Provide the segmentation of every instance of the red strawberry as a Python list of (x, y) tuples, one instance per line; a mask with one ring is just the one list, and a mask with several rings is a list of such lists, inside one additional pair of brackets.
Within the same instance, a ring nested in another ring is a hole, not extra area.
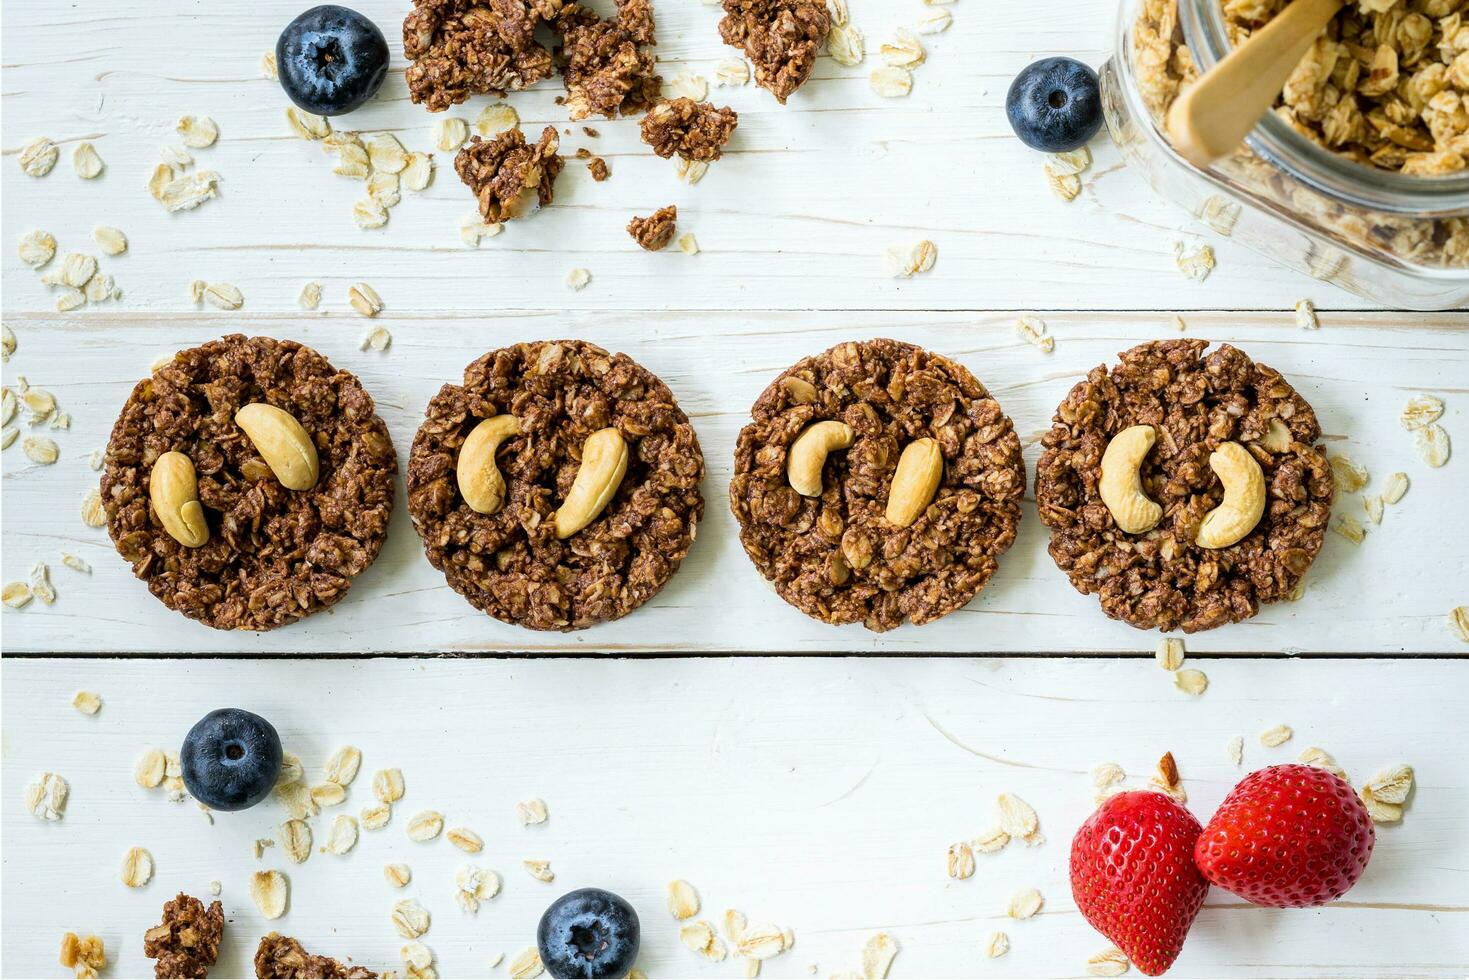
[(1310, 907), (1333, 901), (1351, 888), (1364, 872), (1375, 843), (1375, 830), (1366, 809), (1349, 784), (1326, 770), (1301, 764), (1271, 766), (1246, 776), (1226, 797), (1197, 841), (1194, 860), (1207, 880), (1255, 904), (1276, 907)]
[(1188, 931), (1203, 902), (1209, 886), (1193, 863), (1194, 848), (1201, 826), (1190, 812), (1166, 795), (1151, 791), (1128, 791), (1111, 796), (1079, 829), (1072, 842), (1070, 873), (1074, 901), (1089, 923), (1118, 946), (1145, 975), (1156, 976), (1166, 971), (1179, 954)]

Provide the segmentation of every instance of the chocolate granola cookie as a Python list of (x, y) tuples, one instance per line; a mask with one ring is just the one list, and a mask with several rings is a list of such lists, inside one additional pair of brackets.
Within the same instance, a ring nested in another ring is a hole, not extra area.
[(388, 431), (355, 375), (334, 368), (318, 352), (293, 341), (233, 335), (182, 352), (134, 387), (111, 433), (101, 485), (109, 532), (118, 551), (164, 605), (217, 629), (268, 630), (336, 603), (375, 558), (386, 534), (395, 492), (396, 459)]
[(566, 103), (571, 119), (580, 120), (595, 112), (608, 118), (641, 112), (658, 99), (661, 86), (654, 55), (647, 47), (656, 43), (653, 9), (649, 0), (618, 0), (616, 17), (604, 19), (588, 8), (571, 2), (558, 15), (555, 26), (563, 36), (556, 53), (567, 91)]
[(364, 967), (346, 964), (327, 956), (308, 953), (299, 941), (272, 931), (261, 939), (254, 958), (256, 978), (274, 978), (278, 980), (293, 980), (297, 978), (318, 978), (322, 980), (373, 980), (378, 974)]
[(1290, 598), (1321, 548), (1334, 493), (1331, 469), (1316, 444), (1322, 433), (1312, 408), (1279, 373), (1225, 344), (1206, 356), (1207, 340), (1173, 340), (1143, 344), (1121, 354), (1121, 364), (1094, 368), (1059, 407), (1037, 468), (1036, 497), (1041, 520), (1052, 529), (1050, 554), (1080, 593), (1098, 595), (1105, 614), (1143, 629), (1198, 631), (1254, 617), (1262, 603)]
[(783, 598), (810, 616), (834, 624), (860, 622), (873, 631), (892, 629), (907, 619), (922, 625), (961, 607), (982, 589), (1015, 539), (1025, 481), (1020, 444), (1010, 420), (969, 371), (953, 361), (903, 342), (880, 339), (842, 344), (790, 367), (761, 394), (737, 443), (730, 497), (746, 552)]
[(551, 52), (533, 39), (536, 26), (553, 20), (560, 11), (564, 0), (414, 0), (414, 9), (406, 16), (403, 27), (403, 48), (410, 63), (404, 73), (412, 101), (438, 112), (467, 100), (471, 95), (522, 90), (555, 73)]
[(463, 385), (445, 385), (429, 404), (413, 444), (408, 471), (409, 511), (431, 562), (470, 603), (502, 621), (542, 630), (574, 630), (622, 617), (653, 597), (677, 570), (693, 542), (704, 503), (698, 487), (704, 472), (703, 456), (693, 428), (664, 383), (629, 358), (578, 340), (526, 343), (488, 353), (465, 368)]

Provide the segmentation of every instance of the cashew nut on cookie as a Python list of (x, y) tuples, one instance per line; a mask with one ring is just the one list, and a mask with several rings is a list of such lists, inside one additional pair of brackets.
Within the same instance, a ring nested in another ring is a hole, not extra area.
[(1144, 494), (1139, 470), (1142, 462), (1156, 441), (1157, 434), (1152, 425), (1135, 425), (1125, 429), (1112, 438), (1102, 455), (1099, 488), (1100, 496), (1120, 529), (1127, 534), (1141, 534), (1154, 528), (1162, 518), (1162, 508)]
[(491, 515), (500, 511), (505, 501), (506, 483), (496, 464), (496, 454), (502, 442), (521, 433), (519, 420), (513, 415), (499, 415), (481, 421), (471, 432), (461, 448), (456, 465), (457, 484), (466, 504), (477, 513)]
[(1215, 549), (1229, 547), (1247, 536), (1259, 522), (1263, 514), (1266, 500), (1266, 488), (1262, 470), (1250, 452), (1237, 442), (1224, 442), (1210, 455), (1210, 465), (1224, 486), (1224, 497), (1220, 505), (1204, 515), (1195, 542), (1201, 547)]
[(162, 454), (155, 462), (150, 473), (149, 494), (154, 511), (168, 534), (185, 547), (196, 548), (203, 546), (209, 538), (209, 529), (202, 506), (198, 498), (196, 471), (192, 462), (184, 453), (173, 451)]
[(891, 483), (885, 514), (887, 521), (899, 527), (910, 527), (926, 510), (933, 499), (943, 475), (943, 457), (937, 441), (931, 436), (912, 441), (902, 452)]
[(246, 404), (235, 413), (235, 420), (283, 486), (290, 490), (303, 491), (314, 487), (319, 477), (319, 459), (312, 439), (294, 416), (278, 407), (260, 402)]
[(591, 434), (584, 442), (580, 467), (563, 504), (552, 516), (557, 538), (564, 539), (576, 533), (594, 521), (612, 499), (625, 475), (629, 459), (629, 452), (625, 439), (616, 427), (607, 427)]
[(792, 443), (788, 451), (787, 472), (789, 483), (801, 496), (818, 497), (822, 494), (822, 473), (828, 455), (831, 451), (849, 448), (854, 442), (856, 432), (848, 425), (839, 421), (827, 420), (813, 423), (805, 428)]

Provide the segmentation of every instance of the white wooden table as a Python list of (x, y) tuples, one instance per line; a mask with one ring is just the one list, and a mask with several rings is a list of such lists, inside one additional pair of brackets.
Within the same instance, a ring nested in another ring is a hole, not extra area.
[[(350, 218), (361, 185), (331, 174), (331, 159), (289, 131), (279, 88), (260, 76), (259, 59), (303, 3), (199, 4), (176, 0), (12, 0), (3, 7), (3, 316), (20, 343), (3, 374), (51, 391), (72, 419), (53, 467), (4, 451), (0, 575), (10, 582), (47, 560), (60, 598), (0, 617), (4, 663), (4, 971), (47, 974), (62, 929), (95, 930), (125, 956), (114, 976), (144, 972), (139, 937), (171, 892), (221, 879), (232, 927), (225, 969), (239, 974), (263, 925), (244, 896), (250, 842), (280, 816), (271, 808), (214, 824), (131, 786), (130, 761), (148, 744), (172, 744), (202, 711), (233, 699), (273, 717), (313, 771), (337, 743), (362, 745), (369, 767), (402, 765), (413, 805), (445, 809), (483, 832), (507, 893), (471, 920), (451, 904), (454, 851), (412, 852), (444, 976), (483, 972), (491, 950), (519, 950), (552, 892), (514, 867), (522, 857), (549, 857), (565, 883), (615, 886), (644, 912), (650, 974), (737, 974), (736, 964), (707, 968), (680, 947), (660, 908), (663, 881), (688, 876), (717, 915), (729, 905), (794, 927), (799, 948), (766, 966), (770, 976), (855, 969), (862, 936), (889, 927), (904, 945), (895, 975), (1077, 975), (1103, 942), (1073, 912), (1065, 884), (1065, 842), (1090, 806), (1085, 769), (1110, 757), (1142, 775), (1164, 749), (1175, 751), (1201, 816), (1233, 782), (1221, 745), (1235, 731), (1250, 736), (1249, 767), (1324, 745), (1359, 779), (1397, 760), (1418, 766), (1421, 793), (1403, 826), (1386, 829), (1367, 879), (1343, 903), (1315, 913), (1266, 913), (1216, 893), (1177, 970), (1190, 975), (1462, 974), (1467, 963), (1464, 725), (1466, 671), (1448, 610), (1469, 601), (1463, 463), (1469, 451), (1469, 315), (1384, 313), (1333, 287), (1288, 273), (1158, 201), (1102, 137), (1075, 203), (1051, 196), (1038, 157), (1011, 136), (1001, 106), (1013, 73), (1045, 53), (1103, 61), (1115, 11), (1109, 3), (956, 3), (907, 99), (878, 99), (858, 69), (821, 59), (810, 83), (783, 108), (756, 87), (710, 89), (741, 114), (730, 152), (694, 187), (639, 142), (636, 120), (596, 121), (597, 139), (566, 122), (556, 82), (511, 97), (527, 132), (557, 124), (569, 160), (553, 206), (468, 249), (457, 230), (473, 203), (443, 153), (428, 191), (406, 194), (384, 230), (361, 232)], [(1149, 653), (1156, 637), (1108, 620), (1053, 567), (1033, 504), (998, 575), (972, 604), (938, 623), (881, 635), (814, 623), (779, 600), (743, 555), (726, 497), (734, 439), (760, 389), (790, 362), (843, 340), (893, 335), (958, 358), (989, 386), (1021, 431), (1030, 473), (1056, 403), (1085, 371), (1139, 341), (1176, 335), (1175, 313), (1193, 336), (1232, 342), (1287, 374), (1317, 409), (1331, 445), (1369, 467), (1373, 493), (1397, 469), (1411, 475), (1411, 491), (1359, 547), (1331, 534), (1300, 601), (1189, 640), (1190, 653), (1267, 655), (1203, 664), (1215, 682), (1201, 701), (1188, 700), (1150, 663), (1011, 657)], [(331, 612), (265, 635), (213, 632), (164, 610), (78, 510), (98, 476), (89, 466), (128, 391), (158, 357), (231, 331), (299, 338), (364, 380), (404, 457), (429, 396), (483, 351), (521, 340), (578, 336), (630, 354), (667, 381), (698, 428), (708, 466), (706, 519), (685, 567), (653, 602), (621, 622), (569, 635), (524, 632), (474, 612), (427, 565), (400, 499), (382, 556)], [(295, 899), (282, 929), (378, 968), (397, 965), (380, 863), (408, 845), (395, 825), (342, 859), (323, 854), (291, 872)], [(63, 314), (14, 247), (29, 228), (49, 230), (65, 251), (100, 254), (89, 234), (98, 223), (126, 231), (130, 252), (101, 262), (125, 293), (120, 302)], [(221, 197), (188, 214), (167, 215), (143, 186), (181, 113), (212, 116), (222, 139), (195, 159), (222, 175)], [(1051, 843), (994, 858), (968, 883), (943, 877), (943, 849), (985, 823), (994, 793), (1009, 789), (1038, 805)], [(718, 9), (687, 0), (658, 0), (660, 72), (706, 74), (731, 53), (717, 38)], [(994, 654), (996, 659), (355, 660), (354, 655), (443, 653)], [(1396, 418), (1403, 401), (1420, 391), (1444, 397), (1460, 456), (1436, 472), (1422, 465)], [(395, 133), (410, 150), (432, 150), (432, 116), (410, 104), (400, 71), (345, 127)], [(622, 230), (628, 219), (672, 202), (703, 251), (644, 254)], [(1046, 915), (1012, 927), (1011, 958), (989, 965), (978, 954), (1010, 891), (1029, 883), (1046, 891)], [(69, 777), (74, 799), (62, 824), (42, 825), (19, 811), (20, 787), (42, 769)], [(918, 0), (860, 0), (852, 12), (871, 49), (922, 10)], [(391, 349), (359, 351), (368, 324), (345, 301), (357, 280), (381, 293)], [(884, 275), (883, 251), (925, 239), (939, 247), (933, 271), (907, 280)], [(116, 883), (116, 863), (134, 842), (154, 850), (159, 878), (140, 895)], [(61, 144), (62, 162), (39, 181), (19, 173), (18, 149), (41, 134)], [(1172, 261), (1177, 242), (1212, 244), (1219, 265), (1204, 283), (1184, 279)], [(192, 306), (192, 280), (230, 281), (246, 296), (236, 313)], [(547, 828), (520, 830), (509, 807), (525, 795), (545, 795), (554, 814)], [(405, 0), (358, 0), (395, 50)], [(1014, 335), (1017, 314), (1041, 315), (1057, 341), (1047, 356)], [(71, 173), (70, 150), (92, 140), (108, 168), (90, 183)], [(1296, 726), (1297, 739), (1266, 755), (1252, 735), (1277, 720)], [(89, 720), (66, 706), (76, 687), (101, 690), (108, 706)], [(582, 145), (608, 160), (613, 179), (597, 185), (571, 153)], [(1320, 331), (1298, 330), (1290, 308), (1307, 296), (1322, 310)], [(327, 286), (321, 311), (302, 312), (296, 294), (311, 279)], [(89, 561), (89, 577), (59, 566), (62, 550)], [(563, 285), (575, 266), (593, 275), (579, 293)], [(1340, 658), (1429, 654), (1413, 663)], [(490, 98), (454, 110), (471, 123)], [(121, 652), (165, 659), (80, 659)]]

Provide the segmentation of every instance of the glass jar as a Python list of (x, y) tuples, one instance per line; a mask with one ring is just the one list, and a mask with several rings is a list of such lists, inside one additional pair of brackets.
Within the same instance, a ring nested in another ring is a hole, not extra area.
[(1439, 311), (1469, 306), (1469, 170), (1422, 176), (1365, 164), (1317, 144), (1282, 113), (1267, 113), (1237, 152), (1201, 171), (1172, 149), (1161, 122), (1182, 81), (1208, 69), (1231, 49), (1231, 34), (1219, 0), (1122, 0), (1115, 54), (1101, 71), (1102, 100), (1109, 131), (1126, 158), (1161, 195), (1180, 205), (1219, 233), (1241, 241), (1289, 267), (1343, 287), (1364, 298), (1388, 307)]

